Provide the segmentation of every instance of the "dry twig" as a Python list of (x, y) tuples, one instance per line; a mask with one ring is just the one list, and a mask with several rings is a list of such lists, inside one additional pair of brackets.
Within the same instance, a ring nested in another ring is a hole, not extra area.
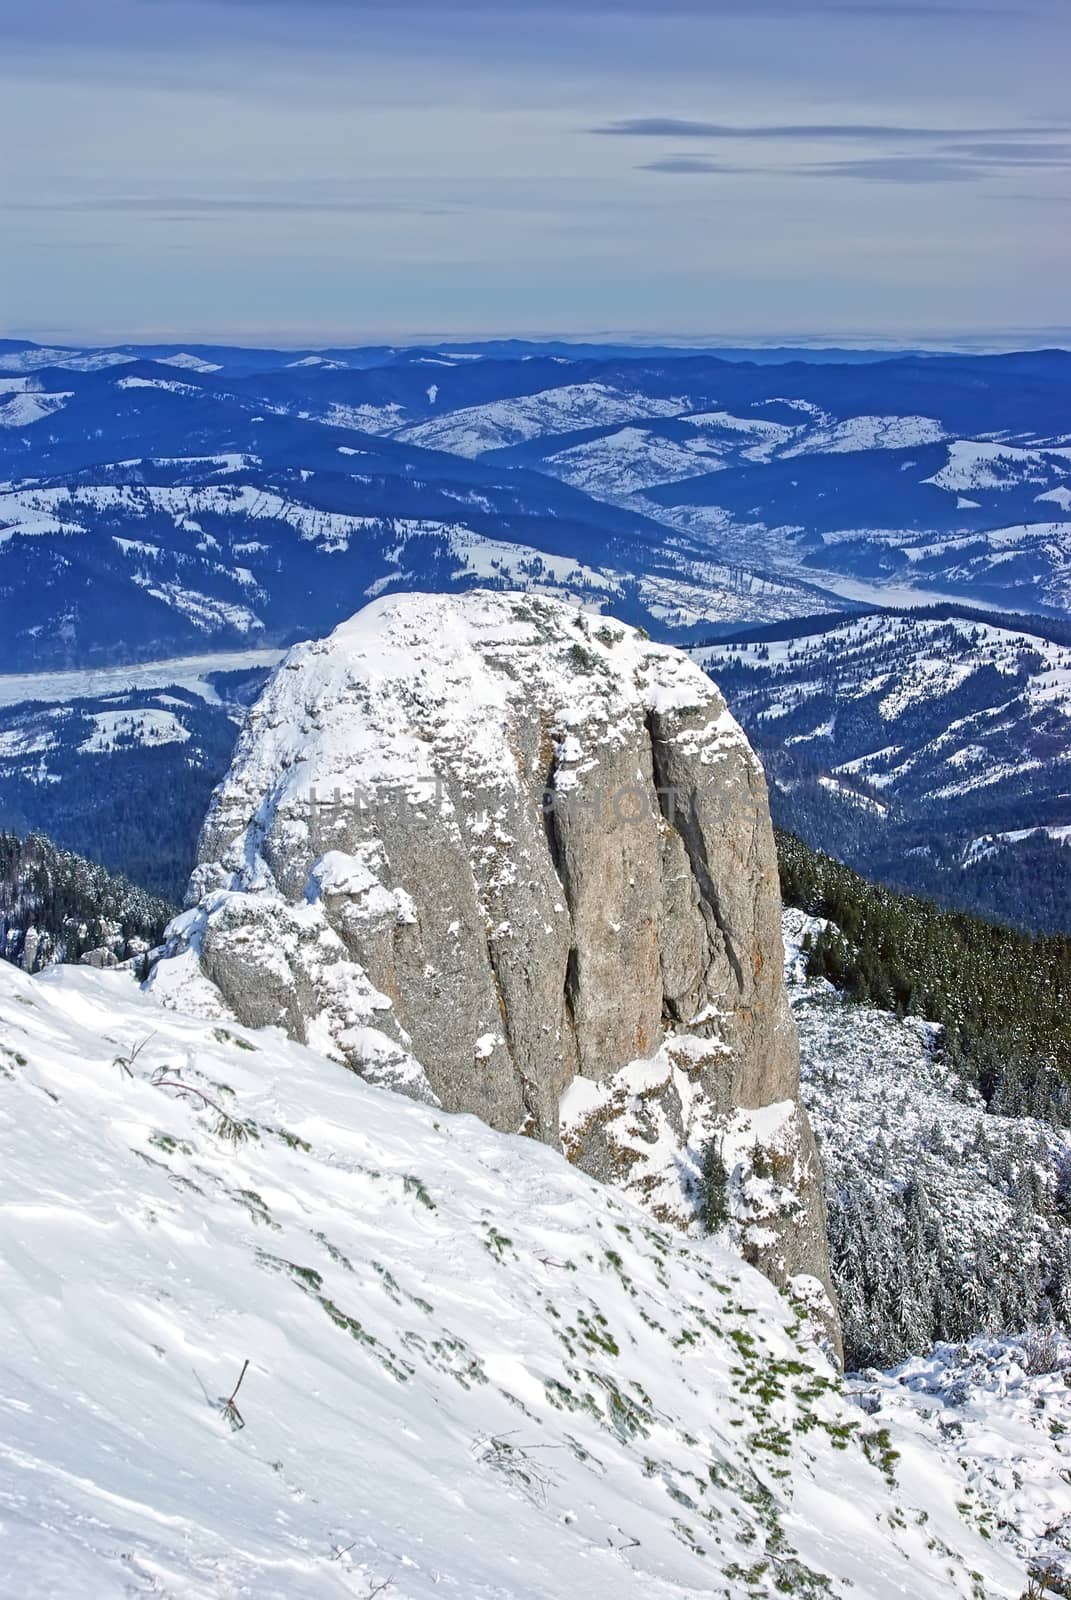
[(235, 1431), (244, 1428), (245, 1422), (236, 1404), (236, 1397), (249, 1366), (249, 1358), (245, 1358), (239, 1378), (230, 1396), (224, 1400), (220, 1402), (221, 1413)]

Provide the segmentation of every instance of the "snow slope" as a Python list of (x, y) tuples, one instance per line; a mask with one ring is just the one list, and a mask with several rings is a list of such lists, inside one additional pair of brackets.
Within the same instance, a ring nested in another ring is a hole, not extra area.
[(600, 438), (572, 446), (550, 457), (546, 466), (565, 481), (587, 493), (610, 500), (627, 497), (651, 486), (718, 470), (724, 453), (717, 444), (700, 437), (682, 440), (664, 438), (638, 426), (628, 426)]
[(561, 433), (622, 423), (647, 417), (676, 416), (690, 408), (687, 398), (665, 399), (627, 391), (602, 383), (589, 381), (545, 390), (535, 395), (467, 407), (401, 430), (397, 436), (414, 444), (471, 457), (548, 434)]
[(939, 1447), (954, 1444), (953, 1457), (963, 1476), (963, 1504), (981, 1532), (1000, 1527), (1037, 1569), (1065, 1583), (1071, 1578), (1071, 1431), (1068, 1426), (1071, 1343), (1065, 1336), (1033, 1333), (1024, 1337), (973, 1339), (962, 1345), (942, 1344), (883, 1375), (870, 1371), (852, 1382), (849, 1389), (870, 1416), (898, 1432)]
[(817, 453), (839, 453), (875, 449), (896, 449), (940, 442), (947, 437), (945, 429), (936, 419), (923, 416), (897, 416), (859, 415), (815, 430), (800, 443), (791, 446), (783, 451), (784, 458)]
[[(122, 515), (131, 519), (148, 519), (159, 513), (172, 518), (177, 529), (201, 534), (198, 518), (207, 517), (289, 525), (300, 537), (329, 551), (345, 550), (351, 540), (378, 526), (382, 519), (319, 510), (247, 483), (206, 486), (97, 485), (13, 490), (0, 494), (0, 540), (22, 534), (79, 533), (103, 515)], [(443, 524), (418, 522), (410, 526), (422, 533), (445, 531)]]
[(0, 426), (13, 428), (28, 426), (62, 408), (72, 397), (69, 392), (49, 393), (22, 392), (17, 392), (10, 398), (0, 403)]
[(185, 744), (190, 738), (190, 732), (173, 713), (163, 708), (148, 708), (140, 711), (120, 710), (93, 713), (94, 733), (79, 747), (83, 753), (104, 752), (118, 742), (128, 745), (154, 747), (171, 743)]
[(987, 489), (1004, 490), (1022, 483), (1046, 483), (1053, 470), (1063, 476), (1071, 475), (1071, 450), (1064, 448), (1027, 449), (1002, 442), (971, 440), (954, 440), (948, 445), (948, 463), (929, 479), (923, 480), (945, 490), (960, 494)]
[(40, 369), (54, 367), (73, 371), (92, 372), (137, 361), (136, 356), (112, 350), (87, 350), (35, 345), (13, 351), (0, 351), (0, 373), (28, 373)]
[(251, 649), (242, 651), (227, 651), (103, 668), (39, 673), (0, 673), (0, 706), (15, 705), (25, 701), (66, 701), (100, 697), (141, 689), (159, 689), (177, 686), (190, 690), (209, 704), (218, 705), (220, 701), (217, 691), (208, 680), (211, 674), (275, 667), (284, 652), (279, 649)]
[(393, 1600), (556, 1600), (581, 1591), (592, 1600), (690, 1600), (782, 1595), (1011, 1600), (1023, 1590), (1023, 1567), (998, 1536), (983, 1541), (955, 1507), (960, 1483), (927, 1439), (890, 1440), (844, 1402), (793, 1313), (765, 1281), (720, 1249), (662, 1231), (626, 1199), (585, 1179), (551, 1150), (377, 1091), (279, 1036), (164, 1012), (124, 974), (62, 969), (37, 979), (0, 969), (0, 1195), (4, 1224), (0, 1478), (0, 1525), (8, 1592), (26, 1600), (157, 1594), (176, 1600), (296, 1600), (388, 1592)]
[[(907, 1358), (886, 1374), (872, 1369), (854, 1375), (848, 1390), (875, 1421), (944, 1451), (961, 1480), (959, 1499), (966, 1516), (989, 1534), (999, 1527), (1026, 1560), (1042, 1569), (1052, 1564), (1071, 1581), (1071, 1339), (1056, 1333), (1004, 1333), (1006, 1316), (988, 1299), (998, 1279), (1022, 1300), (1017, 1327), (1071, 1311), (1059, 1298), (1059, 1270), (1071, 1257), (1067, 1228), (1053, 1200), (1060, 1174), (1071, 1161), (1071, 1132), (1034, 1119), (990, 1113), (977, 1091), (962, 1082), (941, 1053), (941, 1028), (845, 1000), (823, 979), (806, 980), (801, 941), (823, 925), (799, 910), (785, 911), (786, 974), (801, 1042), (801, 1092), (821, 1145), (831, 1203), (834, 1268), (839, 1275), (846, 1339), (857, 1348), (872, 1338), (887, 1360)], [(882, 1232), (902, 1221), (902, 1197), (909, 1182), (924, 1194), (934, 1235), (945, 1255), (946, 1299), (966, 1343), (930, 1345), (917, 1326), (917, 1286), (907, 1283), (905, 1267)], [(859, 1304), (856, 1272), (846, 1281), (838, 1247), (842, 1220), (854, 1213), (872, 1218), (869, 1251), (885, 1284), (881, 1296)]]

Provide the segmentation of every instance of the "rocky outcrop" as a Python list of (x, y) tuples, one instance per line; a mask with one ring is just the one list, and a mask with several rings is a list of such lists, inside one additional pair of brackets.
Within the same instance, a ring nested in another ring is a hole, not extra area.
[[(638, 1188), (658, 1215), (687, 1222), (693, 1213), (699, 1153), (709, 1137), (730, 1141), (745, 1243), (779, 1282), (828, 1283), (820, 1168), (798, 1095), (798, 1044), (784, 989), (776, 862), (763, 772), (711, 680), (683, 654), (565, 603), (518, 595), (479, 593), (459, 597), (401, 596), (375, 603), (324, 639), (293, 649), (252, 711), (203, 831), (189, 910), (173, 927), (172, 952), (208, 979), (203, 1004), (214, 994), (243, 1024), (272, 1024), (337, 1056), (364, 1076), (555, 1144), (588, 1169)], [(755, 1144), (769, 1146), (764, 1197), (748, 1199)]]

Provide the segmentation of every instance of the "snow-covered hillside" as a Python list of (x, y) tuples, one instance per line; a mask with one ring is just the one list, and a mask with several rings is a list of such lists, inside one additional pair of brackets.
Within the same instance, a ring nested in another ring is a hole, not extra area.
[(700, 1595), (1012, 1600), (1025, 1588), (1024, 1565), (999, 1532), (981, 1538), (958, 1477), (927, 1436), (890, 1435), (844, 1401), (794, 1313), (763, 1279), (716, 1246), (663, 1231), (626, 1199), (584, 1178), (551, 1150), (377, 1091), (307, 1050), (265, 1034), (166, 1013), (122, 975), (69, 969), (35, 980), (0, 968), (0, 1203), (8, 1225), (1, 1315), (5, 1427), (0, 1463), (6, 1583), (23, 1600), (165, 1594), (180, 1600), (389, 1595), (405, 1600), (558, 1600), (581, 1589), (594, 1600), (695, 1600)]
[(536, 438), (607, 426), (645, 417), (676, 416), (692, 408), (687, 397), (663, 399), (627, 391), (602, 383), (581, 383), (546, 389), (539, 394), (456, 410), (444, 417), (403, 429), (400, 436), (410, 442), (471, 457)]
[(963, 1476), (961, 1509), (986, 1537), (998, 1528), (1037, 1573), (1047, 1574), (1048, 1592), (1059, 1594), (1071, 1578), (1071, 1432), (1068, 1421), (1071, 1341), (1059, 1334), (1036, 1329), (1024, 1337), (974, 1338), (956, 1346), (945, 1343), (883, 1375), (873, 1370), (852, 1380), (848, 1390), (876, 1424), (889, 1426), (898, 1436), (944, 1450)]
[[(14, 393), (8, 399), (0, 399), (0, 427), (19, 428), (28, 426), (60, 409), (71, 397), (70, 392), (32, 392), (25, 390)], [(0, 396), (4, 393), (4, 389), (0, 388)]]
[(561, 478), (588, 493), (608, 499), (626, 498), (654, 484), (669, 482), (720, 469), (725, 452), (701, 436), (682, 439), (663, 437), (634, 424), (584, 443), (573, 445), (548, 458), (547, 465)]
[(63, 674), (19, 681), (20, 699), (9, 706), (0, 696), (0, 825), (21, 834), (37, 830), (130, 876), (178, 904), (184, 894), (197, 834), (213, 787), (227, 767), (245, 705), (266, 674), (255, 662), (226, 671), (217, 659), (215, 672), (209, 662), (189, 664), (184, 685), (181, 662), (165, 689), (121, 687), (120, 674)]
[(23, 839), (0, 831), (0, 957), (32, 973), (54, 962), (87, 960), (98, 967), (139, 958), (159, 943), (174, 907), (91, 861), (57, 848), (47, 839), (35, 836)]
[(942, 1030), (931, 1023), (846, 1001), (823, 979), (804, 979), (801, 939), (818, 931), (817, 920), (792, 909), (784, 914), (792, 1006), (800, 1032), (802, 1092), (822, 1148), (831, 1201), (831, 1244), (851, 1355), (857, 1361), (888, 1362), (928, 1345), (934, 1325), (956, 1339), (1056, 1319), (1071, 1323), (1071, 1232), (1057, 1198), (1071, 1164), (1071, 1132), (1033, 1118), (1002, 1115), (962, 1080), (941, 1052)]
[[(1058, 850), (1071, 819), (1067, 797), (1071, 781), (1071, 647), (1036, 633), (976, 620), (904, 613), (865, 616), (835, 627), (809, 631), (804, 625), (795, 637), (716, 645), (697, 653), (762, 753), (779, 799), (775, 811), (779, 821), (864, 870), (928, 888), (941, 888), (934, 871), (963, 879), (948, 889), (971, 902), (970, 874), (994, 868), (997, 845), (1006, 864), (1048, 842), (1052, 873), (1071, 876), (1071, 852)], [(1029, 909), (992, 900), (987, 909), (1018, 921)], [(862, 833), (844, 819), (862, 803), (873, 821)]]
[[(948, 536), (914, 535), (889, 543), (900, 559), (907, 560), (910, 572), (920, 574), (924, 580), (963, 592), (973, 592), (983, 599), (991, 592), (1023, 604), (1024, 609), (1039, 605), (1063, 612), (1071, 611), (1071, 523), (1044, 520), (1039, 510), (1036, 519), (1008, 527), (999, 526), (984, 532), (967, 532)], [(1048, 502), (1067, 513), (1071, 508), (1071, 491), (1058, 488), (1034, 497), (1036, 502)]]
[[(784, 925), (789, 991), (801, 1039), (801, 1091), (821, 1146), (829, 1196), (831, 1253), (850, 1361), (874, 1366), (902, 1362), (893, 1372), (857, 1372), (849, 1389), (876, 1421), (947, 1451), (961, 1477), (963, 1513), (988, 1533), (999, 1527), (1038, 1570), (1051, 1566), (1071, 1580), (1071, 1341), (1055, 1327), (1071, 1323), (1071, 1225), (1064, 1196), (1071, 1167), (1071, 1132), (1031, 1118), (994, 1114), (952, 1068), (942, 1052), (942, 1030), (929, 1023), (846, 1001), (824, 979), (806, 979), (804, 941), (817, 935), (822, 923), (798, 910), (785, 911)], [(935, 1331), (958, 1342), (930, 1347)]]
[[(117, 646), (136, 656), (153, 635), (168, 653), (325, 631), (338, 620), (324, 589), (371, 597), (403, 567), (399, 587), (466, 587), (485, 544), (517, 546), (506, 581), (516, 586), (536, 557), (601, 571), (634, 620), (672, 637), (693, 626), (823, 612), (900, 594), (936, 599), (959, 595), (1026, 610), (1065, 610), (1071, 592), (1064, 526), (1071, 505), (1067, 359), (1057, 351), (1002, 358), (926, 357), (874, 363), (750, 365), (692, 353), (678, 360), (655, 352), (511, 353), (287, 352), (160, 348), (79, 352), (6, 345), (0, 353), (0, 589), (19, 595), (14, 643), (20, 665), (43, 665), (64, 618), (64, 664), (87, 660), (107, 648), (91, 623), (116, 642), (118, 599), (110, 584), (117, 555), (131, 633)], [(687, 590), (680, 608), (635, 594), (630, 585), (650, 579)], [(761, 609), (737, 600), (757, 582), (765, 585)], [(72, 548), (75, 530), (92, 537)]]
[[(969, 620), (884, 615), (863, 617), (828, 631), (787, 639), (715, 646), (697, 653), (715, 678), (740, 687), (735, 702), (741, 716), (807, 751), (841, 777), (860, 780), (887, 795), (948, 799), (1039, 771), (1037, 729), (1048, 718), (1067, 729), (1067, 749), (1052, 748), (1048, 759), (1061, 769), (1071, 747), (1071, 648), (1042, 637)], [(946, 719), (950, 707), (960, 714)]]
[[(75, 482), (0, 484), (0, 587), (20, 596), (9, 637), (9, 664), (55, 664), (268, 643), (326, 631), (364, 599), (398, 588), (464, 589), (484, 583), (539, 589), (601, 607), (625, 609), (660, 634), (693, 636), (710, 625), (807, 614), (830, 600), (801, 583), (770, 578), (711, 559), (707, 546), (675, 536), (668, 542), (632, 513), (614, 513), (545, 478), (529, 477), (522, 493), (509, 476), (482, 489), (462, 479), (437, 481), (368, 471), (368, 452), (346, 445), (326, 445), (317, 437), (320, 467), (274, 470), (255, 454), (239, 452), (115, 461)], [(101, 601), (86, 604), (87, 586)]]

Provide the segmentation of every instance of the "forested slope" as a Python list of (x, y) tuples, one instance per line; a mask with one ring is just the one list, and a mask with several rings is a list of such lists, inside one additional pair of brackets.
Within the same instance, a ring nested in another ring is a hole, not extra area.
[(77, 962), (92, 953), (97, 964), (109, 964), (143, 954), (159, 941), (174, 907), (103, 867), (57, 847), (38, 834), (24, 838), (0, 832), (0, 956), (34, 973), (52, 962)]

